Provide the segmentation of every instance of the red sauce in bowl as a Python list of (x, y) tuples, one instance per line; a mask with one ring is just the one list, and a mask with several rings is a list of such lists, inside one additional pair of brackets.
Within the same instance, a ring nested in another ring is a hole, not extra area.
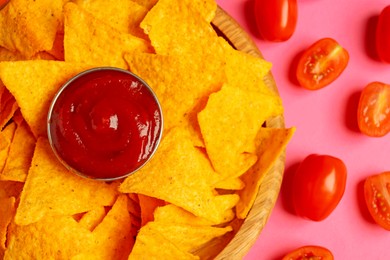
[(114, 68), (96, 68), (79, 74), (66, 83), (57, 94), (50, 107), (48, 118), (48, 135), (50, 143), (55, 153), (63, 164), (80, 175), (91, 178), (106, 180), (115, 180), (129, 175), (144, 165), (151, 157), (157, 148), (162, 134), (163, 122), (161, 108), (155, 94), (143, 80), (127, 71)]

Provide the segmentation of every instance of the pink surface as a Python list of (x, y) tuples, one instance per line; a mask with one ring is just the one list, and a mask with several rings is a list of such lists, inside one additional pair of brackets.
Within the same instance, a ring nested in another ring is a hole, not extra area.
[[(286, 126), (297, 126), (297, 131), (287, 150), (286, 171), (279, 198), (267, 224), (257, 241), (245, 259), (276, 260), (295, 248), (305, 245), (314, 244), (329, 248), (337, 259), (390, 259), (390, 232), (383, 229), (374, 223), (367, 210), (363, 195), (363, 181), (370, 175), (390, 170), (390, 134), (380, 138), (371, 138), (359, 133), (356, 120), (356, 111), (360, 93), (363, 87), (374, 80), (390, 84), (390, 65), (379, 62), (375, 57), (373, 30), (378, 15), (385, 6), (390, 4), (388, 0), (298, 0), (299, 11), (297, 28), (292, 38), (285, 42), (279, 43), (267, 42), (261, 39), (256, 30), (254, 19), (253, 0), (217, 0), (218, 4), (234, 18), (253, 38), (266, 59), (274, 64), (272, 71), (284, 103)], [(328, 218), (321, 222), (309, 221), (296, 216), (291, 208), (290, 194), (291, 190), (291, 178), (294, 173), (298, 163), (311, 153), (328, 154), (338, 157), (344, 161), (348, 170), (347, 186), (344, 196), (336, 209)], [(298, 54), (317, 40), (326, 37), (332, 37), (348, 50), (351, 60), (341, 77), (324, 89), (313, 91), (306, 90), (296, 85), (292, 68)]]

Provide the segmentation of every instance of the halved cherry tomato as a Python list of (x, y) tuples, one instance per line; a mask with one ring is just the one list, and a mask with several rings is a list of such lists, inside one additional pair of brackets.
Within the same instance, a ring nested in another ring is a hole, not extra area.
[(386, 135), (390, 130), (390, 85), (378, 82), (374, 82), (367, 85), (363, 90), (361, 94), (359, 102), (357, 115), (358, 121), (358, 125), (361, 132), (369, 136), (380, 137)]
[(349, 59), (349, 55), (347, 51), (333, 39), (329, 38), (323, 38), (316, 42), (307, 49), (299, 59), (296, 74), (298, 80), (301, 86), (310, 90), (316, 90), (324, 87), (328, 85), (336, 79), (337, 79), (347, 66)]
[(344, 193), (346, 184), (347, 172), (345, 164), (339, 159), (335, 157), (327, 155), (321, 155), (311, 154), (304, 159), (299, 166), (295, 174), (293, 181), (293, 202), (296, 213), (300, 216), (315, 221), (321, 221), (330, 215), (339, 203)]
[(257, 27), (262, 37), (266, 40), (278, 42), (288, 40), (292, 35), (294, 33), (297, 21), (298, 10), (297, 9), (297, 0), (255, 0), (255, 5), (254, 7)]
[(332, 260), (334, 259), (333, 255), (329, 249), (320, 246), (316, 246), (312, 245), (313, 246), (307, 246), (301, 247), (291, 252), (285, 256), (282, 260)]
[(386, 7), (385, 7), (379, 16), (376, 31), (376, 47), (378, 55), (381, 60), (385, 62), (390, 63), (390, 9), (390, 5)]
[(375, 221), (382, 227), (387, 230), (390, 230), (390, 172), (385, 172), (378, 175), (374, 175), (367, 178), (364, 184), (364, 193), (367, 206), (370, 213)]

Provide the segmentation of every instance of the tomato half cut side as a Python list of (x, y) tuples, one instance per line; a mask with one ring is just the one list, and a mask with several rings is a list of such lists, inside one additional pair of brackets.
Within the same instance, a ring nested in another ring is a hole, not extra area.
[(312, 245), (308, 246), (304, 246), (297, 249), (291, 252), (285, 256), (282, 260), (307, 260), (311, 259), (320, 260), (332, 260), (334, 259), (333, 255), (330, 250), (324, 247)]
[(259, 32), (263, 39), (276, 42), (285, 41), (289, 39), (294, 33), (297, 22), (298, 11), (297, 8), (297, 0), (255, 0), (254, 7), (256, 22), (257, 27)]
[(376, 47), (379, 58), (384, 62), (390, 63), (390, 47), (389, 49), (390, 43), (390, 5), (384, 8), (379, 16), (377, 25), (376, 30)]
[(293, 192), (292, 197), (295, 210), (298, 216), (315, 221), (321, 221), (329, 216), (337, 206), (343, 196), (345, 190), (347, 175), (347, 170), (343, 161), (338, 158), (328, 155), (323, 155), (311, 154), (304, 159), (299, 166), (295, 174), (293, 181)]
[(374, 82), (367, 85), (363, 90), (361, 94), (358, 106), (358, 110), (357, 115), (358, 125), (361, 132), (369, 136), (376, 137), (380, 137), (386, 135), (390, 130), (390, 85), (385, 84), (380, 82)]
[(328, 85), (338, 78), (345, 69), (349, 61), (349, 55), (346, 49), (345, 49), (337, 42), (331, 38), (324, 38), (319, 40), (312, 45), (303, 53), (298, 62), (296, 74), (297, 79), (301, 86), (307, 89), (312, 90), (320, 89)]
[(371, 176), (367, 178), (364, 184), (364, 193), (367, 206), (369, 211), (375, 222), (385, 229), (390, 231), (390, 172), (385, 172), (380, 174)]

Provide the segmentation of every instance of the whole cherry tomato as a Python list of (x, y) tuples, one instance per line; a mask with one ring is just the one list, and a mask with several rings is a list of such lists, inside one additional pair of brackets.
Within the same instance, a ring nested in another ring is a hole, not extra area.
[(309, 245), (311, 246), (304, 246), (297, 249), (291, 252), (285, 256), (282, 260), (311, 260), (309, 259), (318, 260), (332, 260), (334, 259), (333, 255), (329, 249), (319, 246)]
[(387, 230), (390, 230), (390, 172), (385, 172), (380, 174), (371, 176), (367, 178), (364, 184), (364, 193), (367, 206), (370, 213), (375, 221), (382, 227)]
[(346, 184), (347, 172), (345, 165), (341, 160), (335, 157), (327, 155), (321, 155), (311, 154), (302, 161), (295, 174), (293, 181), (293, 202), (296, 213), (300, 216), (315, 221), (321, 221), (330, 215), (339, 203), (344, 193)]
[(390, 5), (386, 7), (385, 7), (379, 16), (378, 22), (376, 30), (376, 47), (378, 55), (381, 60), (385, 62), (390, 63)]
[(292, 35), (294, 33), (297, 21), (298, 10), (297, 9), (297, 0), (255, 0), (255, 5), (254, 7), (257, 27), (262, 37), (266, 40), (278, 42), (288, 40)]
[(324, 38), (317, 41), (306, 50), (300, 58), (298, 62), (296, 74), (298, 80), (301, 86), (310, 90), (316, 90), (324, 87), (328, 85), (336, 79), (337, 79), (347, 66), (349, 59), (349, 54), (344, 48), (333, 39), (329, 38)]
[(360, 97), (357, 114), (358, 124), (360, 131), (368, 136), (379, 137), (383, 136), (390, 131), (390, 85), (378, 82), (374, 82), (367, 85), (363, 90)]

